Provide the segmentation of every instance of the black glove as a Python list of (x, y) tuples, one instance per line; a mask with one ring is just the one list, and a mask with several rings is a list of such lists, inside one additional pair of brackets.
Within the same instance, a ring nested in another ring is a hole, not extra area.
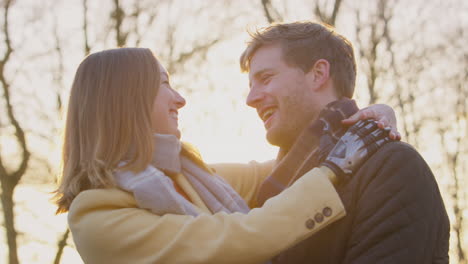
[(358, 122), (349, 129), (340, 139), (331, 151), (326, 159), (322, 164), (332, 169), (340, 181), (348, 179), (350, 175), (354, 174), (365, 161), (383, 145), (390, 141), (388, 136), (389, 130), (387, 129), (379, 129), (376, 122), (371, 120), (366, 120)]

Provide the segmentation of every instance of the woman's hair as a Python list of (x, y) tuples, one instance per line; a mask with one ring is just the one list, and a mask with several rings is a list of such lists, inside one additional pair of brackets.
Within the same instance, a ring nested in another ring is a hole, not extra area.
[(98, 52), (90, 55), (82, 61), (76, 72), (69, 99), (64, 135), (61, 175), (55, 197), (59, 213), (68, 211), (70, 205), (74, 198), (81, 192), (88, 189), (107, 188), (115, 186), (113, 172), (118, 166), (120, 161), (126, 161), (126, 165), (121, 168), (136, 172), (142, 170), (150, 163), (153, 151), (153, 143), (152, 114), (153, 103), (159, 89), (160, 77), (160, 70), (158, 61), (149, 49), (139, 48), (119, 48)]

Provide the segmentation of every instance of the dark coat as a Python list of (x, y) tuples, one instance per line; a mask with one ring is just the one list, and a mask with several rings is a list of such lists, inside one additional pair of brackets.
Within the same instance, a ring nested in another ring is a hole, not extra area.
[(357, 263), (361, 264), (390, 263), (401, 264), (448, 263), (449, 237), (450, 226), (448, 217), (435, 179), (430, 169), (423, 159), (414, 148), (407, 144), (399, 142), (393, 142), (387, 144), (371, 157), (352, 178), (349, 182), (337, 188), (347, 212), (347, 216), (326, 228), (305, 241), (290, 249), (275, 258), (275, 263), (309, 263), (314, 264)]

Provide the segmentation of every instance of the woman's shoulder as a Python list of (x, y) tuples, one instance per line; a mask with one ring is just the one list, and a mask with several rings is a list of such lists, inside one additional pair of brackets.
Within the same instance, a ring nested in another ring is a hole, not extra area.
[(104, 189), (92, 189), (83, 191), (77, 195), (71, 204), (69, 211), (69, 215), (72, 215), (76, 213), (91, 212), (93, 211), (108, 210), (123, 208), (138, 208), (137, 204), (132, 194), (120, 189), (116, 188), (108, 188)]
[[(131, 263), (127, 260), (134, 258), (135, 256), (132, 252), (141, 252), (137, 249), (148, 240), (146, 239), (153, 233), (143, 231), (143, 235), (134, 235), (137, 233), (141, 234), (142, 230), (158, 223), (160, 216), (153, 214), (147, 210), (138, 208), (135, 200), (131, 194), (116, 188), (110, 189), (94, 189), (81, 192), (74, 200), (71, 205), (68, 216), (68, 223), (77, 249), (85, 263)], [(120, 249), (130, 247), (130, 249), (121, 251)], [(147, 256), (142, 254), (141, 259)], [(143, 251), (147, 247), (142, 247)]]

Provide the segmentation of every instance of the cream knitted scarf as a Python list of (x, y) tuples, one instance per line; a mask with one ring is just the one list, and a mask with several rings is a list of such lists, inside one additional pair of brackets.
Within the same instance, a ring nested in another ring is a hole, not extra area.
[(213, 174), (202, 168), (189, 158), (181, 154), (182, 144), (176, 136), (169, 135), (154, 134), (154, 147), (155, 149), (152, 162), (146, 169), (138, 173), (134, 173), (130, 171), (121, 171), (117, 170), (114, 174), (119, 187), (129, 192), (133, 193), (139, 207), (147, 209), (158, 215), (171, 214), (191, 215), (196, 216), (199, 214), (194, 205), (177, 192), (174, 186), (173, 180), (163, 172), (180, 173), (184, 175), (212, 213), (223, 212), (229, 213), (240, 212), (245, 213), (249, 212), (249, 208), (244, 200), (234, 191), (230, 185), (217, 175)]

